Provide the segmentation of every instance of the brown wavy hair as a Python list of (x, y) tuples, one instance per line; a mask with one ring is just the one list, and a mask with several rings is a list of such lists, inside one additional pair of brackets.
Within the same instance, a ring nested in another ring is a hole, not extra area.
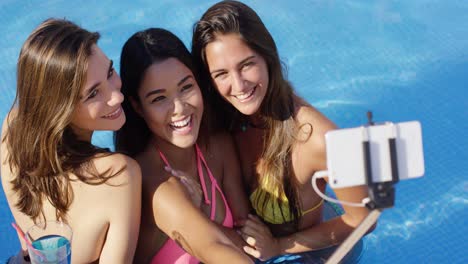
[(45, 198), (56, 208), (56, 218), (66, 221), (66, 214), (73, 200), (73, 191), (71, 187), (71, 173), (81, 181), (95, 185), (104, 183), (111, 177), (120, 173), (123, 168), (114, 173), (111, 169), (99, 174), (91, 161), (94, 157), (110, 155), (109, 150), (97, 147), (88, 142), (79, 140), (70, 127), (72, 116), (80, 97), (80, 90), (85, 84), (89, 58), (92, 54), (92, 46), (96, 44), (100, 34), (90, 32), (69, 21), (61, 19), (48, 19), (40, 24), (30, 35), (22, 46), (17, 65), (17, 94), (12, 108), (17, 114), (7, 116), (8, 130), (3, 140), (7, 145), (9, 154), (7, 158), (11, 171), (16, 175), (12, 181), (14, 192), (18, 193), (18, 201), (15, 206), (35, 221), (40, 215), (45, 220), (43, 204)]
[[(239, 128), (248, 119), (221, 97), (216, 90), (209, 74), (209, 68), (207, 64), (205, 50), (207, 45), (215, 40), (219, 36), (234, 33), (239, 35), (247, 45), (264, 59), (268, 67), (269, 81), (267, 92), (259, 110), (260, 115), (266, 125), (266, 132), (263, 143), (262, 162), (258, 180), (259, 188), (266, 190), (267, 194), (265, 198), (254, 202), (260, 210), (265, 210), (266, 200), (275, 199), (276, 194), (289, 200), (289, 212), (294, 218), (294, 224), (298, 227), (301, 206), (297, 194), (297, 182), (293, 174), (292, 167), (291, 149), (296, 141), (296, 136), (298, 129), (294, 116), (295, 110), (293, 88), (283, 75), (283, 66), (279, 58), (276, 45), (271, 35), (256, 12), (245, 4), (235, 1), (222, 1), (209, 8), (194, 26), (192, 42), (192, 54), (199, 73), (203, 95), (216, 111), (211, 111), (212, 124), (218, 125), (213, 130), (222, 129), (232, 130)], [(279, 204), (283, 203), (283, 199), (278, 199)]]

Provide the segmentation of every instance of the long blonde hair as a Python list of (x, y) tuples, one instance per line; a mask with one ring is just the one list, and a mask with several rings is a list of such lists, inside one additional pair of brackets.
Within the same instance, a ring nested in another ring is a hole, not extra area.
[(98, 42), (99, 34), (90, 32), (69, 21), (60, 19), (48, 19), (39, 25), (31, 34), (25, 42), (20, 53), (17, 66), (17, 93), (12, 109), (16, 108), (17, 115), (7, 117), (8, 131), (3, 140), (7, 145), (9, 153), (7, 160), (12, 171), (16, 176), (12, 181), (14, 191), (18, 193), (17, 208), (35, 221), (41, 215), (45, 219), (43, 208), (43, 199), (47, 199), (56, 209), (56, 218), (66, 220), (66, 214), (73, 200), (73, 193), (70, 183), (70, 173), (75, 174), (79, 180), (91, 184), (101, 184), (116, 173), (108, 171), (98, 174), (90, 161), (97, 154), (109, 155), (108, 150), (93, 146), (90, 142), (80, 141), (69, 126), (76, 106), (79, 101), (81, 88), (85, 84), (89, 58), (92, 53), (92, 46)]

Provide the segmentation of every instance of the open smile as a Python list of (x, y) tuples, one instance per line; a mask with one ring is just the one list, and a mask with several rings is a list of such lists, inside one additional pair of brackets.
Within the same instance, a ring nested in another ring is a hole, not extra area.
[(121, 114), (123, 111), (121, 106), (119, 106), (119, 108), (109, 114), (106, 115), (101, 118), (103, 118), (112, 120), (118, 118)]
[(237, 99), (242, 103), (250, 100), (255, 92), (257, 88), (257, 86), (256, 86), (251, 89), (251, 90), (246, 92), (246, 93), (235, 95), (233, 96)]
[(183, 119), (176, 121), (170, 123), (169, 126), (175, 131), (179, 133), (187, 133), (191, 130), (192, 126), (192, 115), (190, 115)]

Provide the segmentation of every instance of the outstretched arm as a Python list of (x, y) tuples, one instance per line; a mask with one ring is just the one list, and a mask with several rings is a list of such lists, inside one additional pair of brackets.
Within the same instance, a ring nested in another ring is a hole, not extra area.
[(273, 237), (267, 226), (260, 221), (256, 216), (250, 216), (244, 227), (244, 232), (249, 234), (244, 237), (249, 245), (244, 248), (245, 252), (254, 257), (262, 260), (266, 260), (274, 256), (285, 254), (302, 252), (322, 249), (343, 242), (360, 222), (356, 224), (347, 222), (344, 215), (325, 222), (324, 222), (307, 229), (292, 234), (284, 237)]
[[(271, 234), (267, 226), (263, 224), (260, 220), (254, 217), (250, 217), (244, 228), (248, 233), (244, 236), (251, 247), (243, 248), (247, 253), (261, 259), (265, 259), (277, 255), (289, 253), (295, 253), (320, 249), (341, 243), (361, 222), (369, 213), (368, 209), (364, 207), (356, 207), (344, 206), (345, 213), (340, 216), (305, 229), (285, 237), (274, 238)], [(299, 142), (295, 146), (293, 150), (293, 168), (297, 181), (304, 185), (311, 184), (312, 175), (317, 171), (326, 170), (326, 160), (325, 133), (336, 128), (334, 124), (316, 110), (311, 107), (301, 107), (297, 115), (297, 119), (302, 126), (297, 137)], [(340, 200), (359, 203), (367, 196), (367, 187), (361, 186), (334, 190), (337, 197)]]

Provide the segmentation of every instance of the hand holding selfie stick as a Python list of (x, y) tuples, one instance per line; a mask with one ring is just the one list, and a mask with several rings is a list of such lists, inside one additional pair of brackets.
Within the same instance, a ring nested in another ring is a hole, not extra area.
[[(387, 123), (383, 125), (376, 125), (372, 120), (372, 113), (368, 111), (368, 126), (359, 128), (339, 131), (327, 138), (327, 146), (330, 142), (330, 152), (327, 151), (327, 160), (329, 153), (333, 160), (343, 158), (343, 148), (345, 144), (351, 144), (355, 147), (355, 152), (363, 153), (359, 163), (364, 166), (350, 167), (356, 164), (340, 163), (339, 166), (332, 162), (328, 164), (329, 171), (320, 171), (315, 173), (312, 179), (313, 188), (323, 199), (333, 202), (351, 206), (367, 207), (372, 211), (340, 246), (328, 260), (327, 264), (339, 263), (343, 258), (377, 221), (383, 209), (393, 207), (395, 199), (395, 192), (394, 185), (403, 176), (403, 179), (422, 176), (424, 169), (422, 154), (422, 141), (414, 140), (421, 137), (419, 122), (416, 126), (410, 125)], [(321, 193), (316, 184), (316, 179), (328, 175), (331, 182), (332, 187), (347, 187), (358, 184), (348, 182), (344, 179), (337, 176), (344, 171), (358, 169), (356, 178), (363, 174), (364, 178), (362, 184), (368, 185), (369, 196), (360, 203), (355, 203), (333, 199)], [(399, 160), (403, 162), (402, 175), (399, 175), (398, 159), (397, 155), (398, 151), (402, 155)], [(407, 159), (414, 159), (413, 170), (409, 170)], [(407, 146), (409, 141), (418, 143), (411, 149)], [(382, 169), (389, 178), (382, 178)], [(399, 138), (399, 148), (397, 152), (397, 135)], [(376, 152), (371, 154), (371, 145)], [(371, 134), (374, 136), (371, 144)], [(398, 131), (403, 134), (398, 135)]]

